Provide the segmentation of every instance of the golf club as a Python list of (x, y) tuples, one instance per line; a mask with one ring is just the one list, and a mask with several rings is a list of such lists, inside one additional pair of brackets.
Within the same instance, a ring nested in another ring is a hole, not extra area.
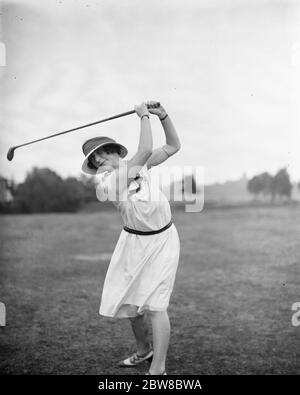
[[(16, 146), (10, 147), (7, 153), (7, 159), (11, 162), (14, 157), (14, 153), (16, 149), (27, 145), (33, 144), (37, 142), (55, 137), (64, 134), (88, 127), (104, 122), (129, 115), (135, 113), (135, 109), (130, 111), (126, 112), (109, 117), (99, 121), (94, 122), (84, 125), (71, 129), (61, 132), (54, 134), (35, 140)], [(156, 105), (151, 105), (151, 108), (156, 108), (160, 106), (160, 102), (158, 102), (154, 104)], [(150, 108), (150, 106), (147, 107)]]

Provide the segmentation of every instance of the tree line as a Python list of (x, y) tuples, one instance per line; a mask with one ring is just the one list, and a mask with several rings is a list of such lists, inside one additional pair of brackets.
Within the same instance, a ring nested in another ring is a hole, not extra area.
[[(292, 191), (292, 184), (288, 173), (286, 168), (281, 169), (273, 176), (266, 172), (260, 174), (255, 176), (248, 181), (247, 187), (249, 192), (256, 198), (261, 196), (266, 197), (270, 197), (273, 202), (277, 197), (290, 199)], [(300, 182), (298, 186), (300, 190)]]
[[(27, 173), (25, 180), (21, 184), (10, 183), (10, 191), (13, 196), (13, 200), (7, 205), (0, 203), (0, 212), (23, 213), (71, 212), (75, 212), (92, 202), (99, 203), (96, 196), (96, 185), (91, 177), (82, 175), (78, 178), (72, 177), (63, 178), (53, 171), (47, 168), (40, 168), (34, 167), (31, 171)], [(270, 197), (272, 202), (277, 198), (291, 198), (292, 184), (286, 168), (281, 169), (273, 176), (266, 172), (256, 175), (249, 180), (247, 184), (247, 189), (255, 198), (264, 197)], [(104, 210), (111, 206), (110, 202), (102, 202), (99, 208)], [(196, 185), (195, 181), (192, 176), (192, 189), (195, 193)], [(298, 186), (300, 190), (300, 182)]]
[(75, 212), (88, 203), (97, 201), (95, 188), (96, 186), (91, 178), (83, 175), (79, 178), (71, 177), (63, 178), (53, 171), (47, 168), (40, 168), (34, 167), (26, 176), (24, 182), (17, 184), (13, 183), (11, 187), (11, 192), (13, 196), (13, 200), (8, 207), (2, 207), (2, 212), (31, 213), (64, 212)]

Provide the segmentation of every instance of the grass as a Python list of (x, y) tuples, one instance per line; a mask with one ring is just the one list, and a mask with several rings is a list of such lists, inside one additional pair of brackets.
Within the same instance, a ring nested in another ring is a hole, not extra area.
[[(300, 207), (280, 207), (264, 207), (217, 209), (195, 214), (174, 210), (173, 214), (181, 242), (181, 256), (175, 285), (169, 308), (172, 331), (166, 371), (170, 374), (299, 374), (300, 327), (291, 326), (292, 304), (300, 300), (300, 244)], [(129, 321), (125, 319), (111, 319), (98, 315), (101, 291), (110, 256), (117, 241), (122, 224), (118, 212), (39, 215), (25, 216), (21, 215), (1, 217), (1, 237), (0, 300), (7, 305), (7, 326), (0, 328), (0, 373), (9, 374), (143, 374), (147, 369), (147, 365), (125, 371), (114, 363), (136, 349)]]

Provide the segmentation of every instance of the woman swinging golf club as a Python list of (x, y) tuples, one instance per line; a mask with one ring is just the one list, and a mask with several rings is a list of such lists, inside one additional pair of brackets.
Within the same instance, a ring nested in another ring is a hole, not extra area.
[[(152, 186), (148, 169), (165, 161), (180, 149), (180, 142), (172, 121), (160, 103), (151, 101), (135, 106), (135, 111), (140, 118), (140, 135), (137, 153), (129, 160), (124, 160), (128, 149), (109, 137), (98, 137), (90, 139), (83, 144), (83, 151), (86, 156), (81, 170), (89, 174), (101, 174), (97, 192), (116, 197), (113, 203), (120, 212), (124, 225), (110, 261), (103, 288), (99, 313), (104, 316), (118, 318), (130, 318), (136, 342), (136, 352), (119, 362), (118, 366), (127, 367), (137, 366), (145, 360), (152, 362), (147, 375), (166, 375), (166, 359), (170, 335), (170, 324), (167, 310), (175, 279), (180, 253), (180, 242), (176, 227), (172, 222), (169, 202), (158, 186)], [(166, 144), (153, 150), (152, 135), (149, 112), (158, 116), (162, 124), (166, 138)], [(153, 337), (153, 348), (149, 337), (149, 331), (146, 316), (150, 315)], [(156, 187), (156, 200), (151, 199)]]

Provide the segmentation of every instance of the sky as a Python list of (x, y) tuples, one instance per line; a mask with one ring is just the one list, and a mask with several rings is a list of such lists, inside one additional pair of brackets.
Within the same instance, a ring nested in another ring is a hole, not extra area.
[[(37, 0), (1, 1), (1, 34), (2, 64), (1, 68), (0, 174), (20, 183), (33, 166), (49, 167), (63, 176), (79, 176), (84, 157), (80, 147), (86, 139), (96, 136), (110, 136), (127, 147), (131, 157), (137, 149), (140, 129), (137, 114), (133, 115), (18, 149), (12, 162), (7, 161), (6, 154), (10, 147), (133, 109), (135, 104), (149, 100), (157, 100), (162, 103), (174, 123), (182, 145), (181, 150), (155, 170), (162, 171), (168, 166), (203, 166), (206, 184), (238, 179), (244, 174), (249, 177), (268, 170), (272, 175), (281, 167), (287, 167), (293, 181), (300, 181), (300, 136), (299, 132), (300, 96), (300, 7), (295, 0), (189, 0), (185, 1), (171, 0), (67, 0), (42, 2)], [(156, 117), (151, 117), (154, 147), (165, 144), (163, 129)], [(7, 53), (3, 61), (3, 47)]]

